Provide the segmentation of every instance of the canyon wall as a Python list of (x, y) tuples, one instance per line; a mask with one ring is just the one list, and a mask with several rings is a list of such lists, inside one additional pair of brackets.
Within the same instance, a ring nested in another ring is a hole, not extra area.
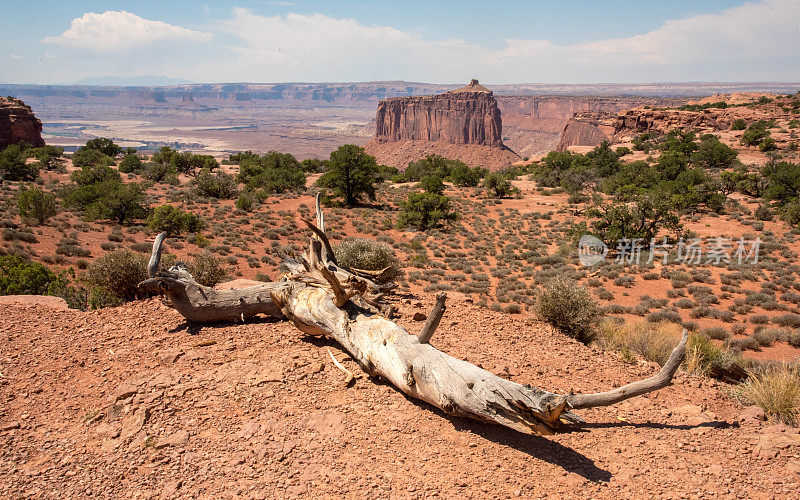
[[(411, 118), (409, 110), (398, 114), (386, 107), (384, 116), (379, 119), (375, 109), (380, 101), (403, 97), (419, 101), (434, 98), (414, 97), (452, 94), (460, 86), (397, 81), (348, 83), (192, 84), (156, 87), (130, 86), (42, 85), (0, 84), (0, 95), (14, 95), (32, 106), (44, 124), (44, 139), (72, 150), (96, 135), (107, 136), (131, 146), (150, 150), (164, 145), (213, 154), (250, 149), (261, 152), (272, 149), (290, 152), (302, 158), (312, 157), (325, 158), (341, 144), (352, 143), (363, 145), (381, 128), (381, 135), (420, 139), (403, 139), (417, 144), (414, 151), (430, 151), (429, 141), (446, 144), (507, 147), (524, 157), (534, 157), (562, 146), (593, 145), (609, 133), (586, 117), (575, 115), (590, 112), (621, 113), (637, 106), (670, 107), (686, 100), (635, 95), (641, 93), (671, 95), (679, 91), (688, 95), (707, 90), (708, 86), (612, 85), (585, 86), (541, 85), (503, 85), (492, 88), (494, 103), (480, 93), (469, 101), (473, 109), (464, 108), (456, 114), (472, 115), (463, 121), (446, 119), (444, 111), (455, 113), (462, 100), (450, 96), (440, 100), (449, 102), (450, 110), (441, 108), (429, 116), (417, 106), (418, 115)], [(397, 163), (415, 155), (406, 148), (395, 145), (401, 156)], [(505, 149), (491, 155), (514, 161), (514, 154)], [(474, 147), (462, 157), (481, 162)], [(429, 136), (425, 130), (437, 130), (435, 136)]]
[[(521, 156), (530, 157), (546, 153), (556, 149), (563, 143), (567, 145), (596, 145), (603, 140), (603, 136), (614, 132), (609, 129), (604, 130), (592, 123), (594, 113), (600, 121), (608, 114), (613, 115), (641, 105), (660, 106), (683, 104), (685, 99), (650, 97), (544, 96), (497, 96), (498, 105), (503, 117), (503, 142)], [(575, 115), (581, 116), (578, 120), (572, 120)]]
[(491, 146), (502, 146), (502, 123), (500, 111), (491, 92), (448, 92), (440, 95), (387, 99), (379, 102), (376, 119), (376, 139), (380, 141), (398, 141), (407, 140), (441, 142), (453, 144), (473, 144)]
[(639, 107), (627, 111), (618, 115), (614, 122), (614, 136), (619, 139), (644, 132), (652, 132), (658, 134), (664, 134), (673, 129), (688, 130), (696, 129), (725, 130), (730, 128), (732, 116), (738, 114), (736, 109), (708, 109), (700, 111), (685, 111), (677, 109), (652, 109)]
[(30, 107), (26, 105), (19, 99), (0, 97), (0, 149), (6, 148), (6, 146), (23, 142), (35, 147), (40, 147), (45, 145), (41, 135), (42, 129), (42, 123), (34, 115)]
[(574, 114), (567, 122), (562, 132), (558, 143), (555, 149), (558, 151), (565, 151), (572, 146), (586, 146), (593, 147), (598, 145), (604, 141), (610, 141), (614, 134), (615, 130), (614, 126), (617, 115), (613, 113), (605, 111), (591, 111), (589, 112), (579, 112)]
[(158, 87), (125, 87), (70, 85), (28, 85), (0, 84), (0, 94), (39, 99), (125, 102), (151, 102), (166, 103), (183, 101), (185, 94), (190, 94), (194, 101), (210, 106), (232, 102), (248, 103), (253, 102), (313, 102), (318, 104), (333, 103), (369, 103), (370, 108), (380, 99), (389, 97), (436, 93), (454, 89), (456, 85), (444, 85), (404, 82), (367, 82), (342, 84), (330, 83), (250, 84), (194, 84)]

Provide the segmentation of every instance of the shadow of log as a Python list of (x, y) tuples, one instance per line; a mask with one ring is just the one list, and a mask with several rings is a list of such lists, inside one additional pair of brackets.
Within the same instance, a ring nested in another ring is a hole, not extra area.
[[(212, 329), (217, 327), (234, 326), (240, 326), (244, 323), (234, 321), (196, 322), (190, 320), (186, 320), (167, 331), (170, 333), (176, 333), (184, 331), (191, 335), (196, 335), (200, 333), (203, 328), (208, 328)], [(280, 319), (262, 315), (247, 317), (244, 324), (251, 325), (276, 323), (284, 321)]]

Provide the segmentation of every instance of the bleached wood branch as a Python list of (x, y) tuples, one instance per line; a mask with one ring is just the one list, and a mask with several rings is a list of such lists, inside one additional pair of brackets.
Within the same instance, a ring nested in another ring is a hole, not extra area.
[(379, 288), (376, 284), (338, 267), (331, 259), (332, 253), (325, 244), (324, 221), (317, 197), (317, 225), (306, 222), (315, 234), (301, 263), (290, 261), (290, 271), (280, 281), (237, 290), (218, 291), (198, 284), (185, 269), (178, 267), (158, 272), (163, 236), (157, 236), (148, 270), (151, 277), (140, 284), (143, 289), (162, 292), (170, 297), (173, 307), (189, 320), (201, 322), (242, 319), (257, 314), (289, 318), (297, 328), (312, 335), (325, 336), (337, 341), (368, 375), (385, 378), (400, 391), (429, 403), (450, 414), (499, 424), (524, 432), (551, 433), (563, 423), (582, 423), (582, 419), (570, 410), (609, 405), (668, 385), (685, 356), (686, 332), (662, 370), (655, 376), (611, 391), (595, 394), (559, 394), (507, 380), (474, 365), (437, 350), (428, 343), (445, 310), (445, 294), (439, 295), (430, 316), (418, 335), (411, 334), (381, 313)]
[(445, 293), (441, 293), (437, 297), (436, 301), (432, 310), (421, 330), (417, 336), (421, 344), (422, 343), (428, 343), (437, 328), (446, 309), (445, 301), (447, 297)]

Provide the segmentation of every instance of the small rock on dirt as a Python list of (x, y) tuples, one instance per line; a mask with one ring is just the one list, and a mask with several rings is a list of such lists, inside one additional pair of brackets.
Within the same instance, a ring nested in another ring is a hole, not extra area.
[(169, 365), (173, 363), (185, 353), (182, 349), (169, 349), (157, 353), (156, 357), (159, 362), (164, 365)]
[(20, 427), (20, 423), (15, 421), (11, 422), (0, 425), (0, 432), (3, 432), (15, 429), (19, 429)]
[(146, 408), (138, 408), (132, 413), (123, 418), (121, 433), (122, 438), (125, 439), (132, 437), (140, 431), (146, 422), (149, 416), (149, 410)]
[(127, 398), (136, 394), (138, 390), (137, 386), (126, 382), (122, 382), (117, 388), (114, 393), (114, 397), (113, 398), (114, 402), (122, 400)]
[(189, 433), (184, 430), (180, 430), (171, 434), (165, 438), (159, 440), (155, 447), (157, 449), (168, 447), (177, 447), (182, 446), (188, 443), (189, 437)]
[(766, 416), (764, 410), (758, 406), (752, 405), (754, 406), (749, 406), (743, 409), (738, 416), (737, 420), (741, 423), (747, 422), (766, 421)]
[(415, 321), (423, 321), (427, 319), (427, 315), (421, 312), (415, 312), (412, 318)]
[(175, 495), (182, 485), (182, 481), (178, 480), (174, 481), (171, 481), (165, 484), (161, 492), (161, 497), (166, 499), (167, 498), (171, 498), (175, 496)]

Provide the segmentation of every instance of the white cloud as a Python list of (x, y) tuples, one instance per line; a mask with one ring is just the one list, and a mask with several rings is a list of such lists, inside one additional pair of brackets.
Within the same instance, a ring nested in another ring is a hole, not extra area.
[(24, 59), (24, 57), (20, 55), (14, 54), (10, 54), (10, 58), (16, 60), (20, 60)]
[(85, 13), (82, 17), (73, 19), (69, 29), (60, 35), (44, 38), (45, 43), (80, 49), (88, 49), (100, 52), (108, 52), (132, 49), (157, 42), (172, 41), (181, 41), (200, 42), (212, 40), (213, 34), (193, 30), (165, 23), (161, 21), (148, 20), (126, 11), (107, 11), (102, 13)]
[[(68, 31), (44, 40), (62, 50), (54, 52), (64, 64), (59, 76), (60, 82), (101, 74), (129, 75), (156, 74), (202, 82), (354, 81), (377, 80), (398, 80), (455, 83), (477, 78), (486, 83), (554, 82), (561, 83), (683, 81), (800, 80), (800, 0), (764, 0), (747, 2), (717, 13), (667, 21), (657, 29), (628, 37), (588, 40), (580, 43), (558, 44), (541, 37), (522, 38), (512, 33), (497, 46), (478, 45), (458, 38), (441, 39), (395, 28), (389, 23), (373, 26), (352, 18), (336, 18), (321, 13), (266, 16), (236, 7), (226, 19), (211, 20), (204, 33), (126, 12), (87, 13), (72, 21)], [(41, 81), (54, 77), (43, 67)]]
[(250, 78), (272, 81), (298, 79), (336, 79), (341, 80), (393, 78), (407, 76), (409, 67), (424, 66), (432, 58), (437, 59), (436, 64), (446, 64), (442, 60), (450, 51), (462, 51), (469, 46), (464, 41), (455, 39), (436, 41), (425, 40), (418, 35), (402, 31), (390, 26), (367, 26), (354, 19), (337, 19), (322, 14), (304, 15), (291, 13), (284, 16), (260, 16), (246, 9), (235, 8), (231, 18), (221, 23), (220, 30), (237, 38), (243, 43), (227, 47), (238, 53), (238, 66), (245, 69)]
[(657, 30), (624, 38), (612, 38), (568, 45), (557, 45), (548, 40), (509, 38), (500, 49), (472, 45), (462, 40), (432, 40), (388, 26), (367, 26), (354, 19), (339, 19), (320, 14), (309, 15), (261, 16), (241, 8), (234, 9), (232, 17), (220, 23), (220, 31), (239, 39), (241, 43), (227, 46), (239, 56), (227, 70), (227, 79), (240, 74), (236, 79), (253, 81), (398, 79), (449, 82), (462, 81), (474, 75), (491, 82), (549, 81), (553, 82), (685, 80), (690, 79), (800, 79), (800, 3), (795, 0), (765, 0), (760, 2), (748, 2), (718, 13), (668, 21)]
[(800, 49), (800, 3), (795, 0), (768, 0), (761, 2), (749, 2), (716, 14), (701, 15), (686, 19), (668, 21), (659, 29), (648, 33), (627, 38), (610, 39), (580, 44), (575, 47), (589, 57), (600, 57), (608, 60), (650, 64), (676, 64), (721, 59), (741, 60), (755, 57), (774, 58), (788, 56), (797, 56)]

